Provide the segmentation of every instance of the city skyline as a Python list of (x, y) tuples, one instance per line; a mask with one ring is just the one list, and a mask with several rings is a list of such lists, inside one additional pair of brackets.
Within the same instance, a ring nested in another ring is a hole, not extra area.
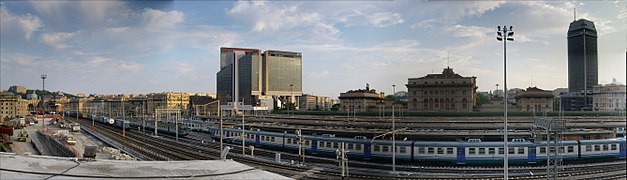
[(239, 47), (302, 52), (303, 93), (335, 97), (346, 90), (362, 88), (366, 82), (374, 89), (390, 94), (394, 83), (398, 86), (397, 91), (406, 91), (404, 87), (408, 79), (439, 72), (449, 66), (462, 76), (476, 76), (479, 91), (493, 91), (497, 83), (502, 85), (502, 46), (495, 38), (497, 25), (514, 26), (516, 42), (508, 44), (508, 86), (522, 88), (533, 86), (550, 90), (568, 86), (566, 35), (569, 23), (574, 19), (573, 8), (577, 7), (577, 19), (584, 18), (595, 22), (598, 33), (599, 84), (608, 84), (614, 78), (625, 84), (625, 70), (626, 30), (627, 6), (625, 2), (546, 2), (530, 1), (503, 2), (497, 1), (465, 2), (424, 2), (402, 1), (352, 2), (265, 2), (261, 1), (177, 2), (159, 2), (144, 4), (137, 2), (91, 1), (74, 3), (46, 1), (22, 2), (1, 2), (2, 33), (0, 88), (5, 89), (13, 85), (24, 85), (30, 89), (41, 89), (40, 74), (48, 74), (46, 89), (74, 93), (100, 93), (111, 94), (161, 92), (171, 91), (216, 93), (216, 74), (219, 70), (220, 47)]

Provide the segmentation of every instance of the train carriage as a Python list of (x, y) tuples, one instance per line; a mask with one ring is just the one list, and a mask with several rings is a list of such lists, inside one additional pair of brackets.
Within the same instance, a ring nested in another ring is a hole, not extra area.
[(593, 158), (620, 158), (620, 147), (621, 143), (624, 144), (625, 139), (608, 139), (606, 140), (579, 140), (580, 150), (580, 158), (586, 159)]
[[(504, 148), (504, 142), (463, 142), (462, 145), (465, 149), (465, 155), (464, 162), (456, 162), (459, 164), (465, 163), (466, 164), (498, 164), (502, 163), (506, 152)], [(509, 142), (507, 151), (510, 163), (515, 164), (535, 163), (533, 155), (529, 157), (529, 149), (535, 149), (535, 144), (528, 142)], [(533, 151), (532, 154), (536, 154)]]
[[(579, 158), (579, 145), (577, 141), (562, 141), (562, 146), (564, 147), (560, 149), (560, 151), (561, 157), (565, 160), (574, 160)], [(553, 152), (551, 149), (546, 147), (547, 145), (546, 141), (542, 141), (542, 142), (535, 143), (536, 147), (535, 150), (536, 158), (536, 162), (545, 162), (547, 159), (547, 154)]]
[[(392, 141), (386, 140), (375, 140), (370, 144), (371, 156), (372, 159), (389, 161), (392, 157)], [(413, 142), (411, 141), (395, 141), (396, 149), (395, 147), (396, 152), (395, 155), (396, 159), (408, 161), (412, 160), (412, 150), (413, 150), (412, 146)]]
[(411, 156), (413, 161), (441, 161), (454, 163), (458, 163), (457, 157), (458, 153), (459, 143), (457, 142), (419, 142), (417, 141), (413, 143), (413, 150)]

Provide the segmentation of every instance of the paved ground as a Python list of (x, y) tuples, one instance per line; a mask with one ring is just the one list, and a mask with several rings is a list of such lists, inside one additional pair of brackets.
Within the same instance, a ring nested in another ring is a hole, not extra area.
[(170, 161), (123, 161), (107, 160), (85, 161), (75, 161), (74, 158), (53, 157), (47, 156), (30, 156), (18, 155), (7, 153), (0, 153), (0, 179), (96, 179), (111, 178), (134, 179), (140, 178), (161, 179), (174, 179), (178, 178), (193, 179), (289, 179), (289, 178), (261, 170), (230, 160), (225, 161), (219, 160)]
[[(14, 130), (14, 135), (10, 138), (12, 138), (13, 142), (12, 148), (14, 153), (19, 154), (24, 154), (31, 153), (29, 154), (39, 155), (38, 151), (35, 149), (31, 143), (31, 138), (36, 137), (36, 131), (42, 129), (41, 120), (39, 123), (34, 125), (28, 126), (22, 129), (18, 129)], [(77, 143), (72, 146), (81, 156), (83, 155), (85, 146), (91, 146), (106, 147), (107, 145), (88, 134), (82, 132), (70, 132), (69, 134), (73, 135), (76, 139)], [(47, 131), (52, 133), (61, 130), (66, 130), (70, 131), (70, 129), (65, 128), (61, 128), (57, 125), (46, 124)], [(17, 141), (18, 135), (21, 131), (26, 131), (29, 133), (29, 137), (26, 142), (21, 142)]]

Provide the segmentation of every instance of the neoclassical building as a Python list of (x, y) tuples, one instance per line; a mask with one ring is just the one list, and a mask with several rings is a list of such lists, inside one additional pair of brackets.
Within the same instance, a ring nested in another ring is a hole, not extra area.
[(593, 93), (593, 111), (624, 111), (626, 108), (626, 86), (615, 82), (613, 83), (604, 85), (600, 85), (594, 86)]
[(376, 111), (378, 106), (377, 102), (378, 103), (382, 103), (384, 99), (384, 92), (377, 93), (375, 89), (370, 89), (367, 84), (366, 89), (351, 90), (344, 93), (340, 93), (339, 99), (340, 103), (340, 111), (345, 112), (359, 112)]
[(476, 85), (476, 77), (464, 77), (454, 72), (452, 68), (446, 67), (441, 74), (427, 74), (426, 76), (417, 78), (409, 78), (406, 86), (408, 89), (408, 111), (440, 111), (463, 112), (468, 112), (473, 111), (476, 99), (476, 91), (478, 87)]
[(530, 87), (523, 91), (516, 94), (516, 101), (518, 106), (522, 112), (548, 112), (553, 111), (553, 100), (554, 96), (552, 91), (548, 91), (540, 89), (536, 87)]

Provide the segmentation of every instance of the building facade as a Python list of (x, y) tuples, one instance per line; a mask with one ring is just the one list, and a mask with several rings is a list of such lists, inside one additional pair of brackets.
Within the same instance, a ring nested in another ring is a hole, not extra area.
[(340, 93), (339, 99), (340, 103), (340, 111), (345, 112), (360, 112), (377, 111), (380, 103), (383, 103), (384, 99), (384, 92), (377, 93), (375, 89), (370, 89), (369, 86), (366, 86), (366, 89), (351, 90), (344, 93)]
[(0, 117), (3, 121), (6, 118), (12, 118), (18, 116), (25, 116), (29, 114), (28, 107), (28, 102), (25, 100), (21, 99), (21, 97), (10, 92), (3, 92), (1, 93), (0, 94)]
[(12, 92), (18, 94), (25, 94), (27, 90), (28, 89), (24, 86), (20, 86), (14, 85), (15, 86), (11, 86), (8, 90), (10, 92)]
[(520, 109), (521, 112), (549, 112), (553, 111), (554, 96), (552, 92), (540, 89), (536, 87), (530, 87), (525, 90), (515, 95), (516, 99), (517, 105)]
[(621, 84), (613, 83), (612, 84), (602, 85), (598, 85), (594, 87), (593, 92), (593, 111), (624, 111), (626, 108), (626, 86)]
[(418, 78), (409, 78), (406, 86), (408, 89), (408, 111), (449, 111), (468, 112), (473, 111), (476, 99), (476, 91), (478, 87), (476, 85), (476, 77), (464, 77), (458, 74), (454, 73), (453, 69), (446, 67), (441, 74), (429, 74), (426, 76)]
[(571, 95), (567, 97), (584, 104), (576, 104), (572, 106), (576, 108), (581, 107), (581, 109), (573, 109), (576, 110), (592, 110), (592, 95), (593, 87), (598, 84), (598, 73), (597, 38), (597, 32), (593, 22), (585, 19), (581, 19), (576, 21), (571, 22), (569, 28), (567, 35), (568, 55), (568, 88)]
[(307, 111), (316, 110), (330, 110), (333, 104), (335, 104), (335, 100), (329, 97), (323, 96), (317, 96), (308, 94), (304, 94), (299, 98), (299, 102), (298, 104), (300, 105), (299, 109), (302, 110), (309, 110)]
[(263, 95), (275, 97), (289, 97), (288, 102), (295, 102), (295, 97), (302, 96), (302, 54), (298, 52), (268, 50), (263, 53)]
[[(245, 104), (254, 104), (261, 94), (262, 88), (262, 66), (260, 50), (256, 49), (228, 48), (220, 48), (220, 70), (217, 74), (216, 78), (217, 95), (222, 105), (224, 105), (237, 99), (238, 102), (243, 100)], [(238, 76), (234, 76), (236, 72)], [(234, 81), (238, 83), (233, 84)]]

